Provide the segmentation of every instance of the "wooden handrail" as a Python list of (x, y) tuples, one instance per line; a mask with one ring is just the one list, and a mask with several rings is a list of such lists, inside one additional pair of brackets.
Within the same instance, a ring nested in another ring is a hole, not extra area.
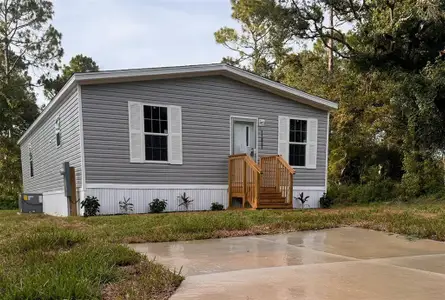
[(278, 162), (279, 160), (281, 164), (288, 170), (290, 174), (295, 174), (295, 169), (290, 166), (286, 160), (285, 161), (281, 155), (278, 155)]
[(275, 192), (280, 192), (285, 199), (286, 199), (286, 203), (292, 203), (293, 197), (293, 175), (295, 174), (295, 170), (283, 159), (281, 155), (270, 155), (261, 157), (262, 181), (262, 187), (269, 188), (275, 188)]
[(242, 198), (242, 207), (245, 207), (246, 202), (248, 202), (252, 208), (256, 208), (258, 205), (261, 177), (261, 169), (249, 155), (245, 154), (229, 155), (229, 186), (228, 190), (229, 202), (229, 207), (233, 207), (232, 202), (232, 198)]
[(238, 158), (243, 157), (246, 162), (247, 163), (253, 168), (258, 172), (261, 173), (261, 169), (252, 158), (250, 155), (246, 154), (238, 154), (234, 155), (230, 155), (229, 157), (229, 160), (237, 159)]

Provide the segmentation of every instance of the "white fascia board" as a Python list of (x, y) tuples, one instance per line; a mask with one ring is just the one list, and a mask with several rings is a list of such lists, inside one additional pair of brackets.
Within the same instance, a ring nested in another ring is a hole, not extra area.
[(235, 75), (249, 80), (258, 83), (267, 88), (270, 89), (271, 92), (278, 91), (282, 92), (288, 95), (287, 97), (291, 96), (295, 96), (294, 100), (301, 102), (301, 98), (310, 101), (306, 104), (312, 105), (310, 102), (326, 110), (333, 110), (338, 108), (338, 104), (334, 102), (312, 95), (288, 86), (265, 78), (261, 76), (255, 74), (232, 66), (224, 65), (224, 68), (230, 73)]
[(76, 80), (74, 74), (57, 94), (49, 103), (44, 109), (42, 112), (32, 124), (26, 131), (18, 141), (17, 144), (21, 144), (29, 135), (46, 117), (52, 110), (60, 101), (66, 94), (70, 89), (76, 85)]

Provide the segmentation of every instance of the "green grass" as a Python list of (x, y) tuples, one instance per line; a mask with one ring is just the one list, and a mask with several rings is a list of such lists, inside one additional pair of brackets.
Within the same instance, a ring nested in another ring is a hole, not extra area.
[(445, 241), (445, 205), (438, 201), (429, 203), (400, 204), (347, 207), (327, 210), (305, 210), (283, 211), (278, 210), (171, 213), (152, 215), (103, 216), (86, 218), (78, 217), (61, 218), (38, 215), (20, 215), (12, 211), (0, 211), (0, 295), (5, 299), (167, 299), (183, 279), (180, 275), (170, 272), (160, 265), (148, 260), (122, 244), (133, 242), (153, 242), (200, 239), (262, 234), (268, 234), (301, 230), (313, 230), (343, 226), (354, 226), (404, 234), (411, 237), (426, 238)]

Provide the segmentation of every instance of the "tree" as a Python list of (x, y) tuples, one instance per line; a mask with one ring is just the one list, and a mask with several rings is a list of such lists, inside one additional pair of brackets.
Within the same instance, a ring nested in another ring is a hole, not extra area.
[(2, 71), (0, 75), (2, 80), (7, 82), (12, 74), (16, 69), (20, 69), (26, 72), (29, 68), (34, 67), (41, 71), (43, 79), (54, 69), (57, 69), (59, 61), (63, 54), (63, 50), (61, 47), (61, 34), (50, 24), (53, 14), (53, 5), (51, 1), (37, 0), (0, 0), (0, 30), (2, 57)]
[(56, 78), (52, 79), (47, 79), (43, 81), (44, 85), (44, 93), (47, 98), (52, 99), (60, 90), (69, 79), (74, 73), (95, 72), (99, 71), (99, 67), (94, 60), (90, 57), (79, 54), (73, 57), (72, 57), (68, 65), (65, 65), (62, 67), (61, 74), (58, 74)]
[(41, 74), (41, 79), (45, 79), (53, 70), (57, 70), (63, 51), (60, 45), (61, 35), (50, 23), (53, 15), (53, 7), (51, 1), (35, 0), (0, 0), (0, 132), (0, 202), (5, 199), (9, 199), (13, 203), (17, 203), (17, 194), (21, 189), (21, 175), (20, 150), (16, 143), (18, 139), (35, 119), (39, 112), (33, 88), (35, 84), (28, 75), (28, 70), (33, 69)]
[(240, 22), (241, 28), (241, 32), (237, 32), (235, 29), (226, 27), (221, 28), (214, 34), (216, 42), (223, 45), (227, 48), (233, 50), (238, 55), (235, 57), (224, 57), (223, 61), (233, 65), (242, 66), (258, 74), (268, 77), (273, 77), (273, 70), (291, 49), (287, 44), (289, 41), (289, 34), (284, 25), (276, 21), (281, 19), (277, 16), (271, 17), (276, 13), (280, 13), (277, 9), (277, 3), (273, 0), (266, 0), (262, 1), (252, 0), (232, 0), (232, 18)]
[[(444, 50), (445, 34), (444, 28), (445, 24), (444, 4), (442, 0), (383, 0), (366, 1), (358, 0), (289, 0), (280, 1), (280, 8), (284, 11), (279, 16), (286, 16), (294, 22), (286, 22), (291, 25), (290, 29), (298, 38), (309, 39), (320, 39), (326, 47), (330, 47), (329, 40), (334, 40), (334, 50), (338, 56), (352, 60), (365, 69), (372, 67), (378, 67), (385, 70), (390, 67), (399, 67), (409, 71), (422, 69), (428, 62), (434, 59), (439, 51)], [(332, 26), (325, 21), (325, 12), (331, 9), (335, 15), (337, 22)], [(343, 24), (349, 24), (353, 30), (345, 31), (341, 29)]]

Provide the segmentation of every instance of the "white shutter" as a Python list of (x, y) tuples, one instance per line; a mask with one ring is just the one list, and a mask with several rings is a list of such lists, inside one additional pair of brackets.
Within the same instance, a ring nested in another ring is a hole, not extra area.
[(142, 107), (141, 103), (135, 102), (128, 102), (129, 129), (130, 151), (130, 162), (139, 162), (137, 163), (143, 162), (142, 139)]
[(278, 119), (278, 154), (281, 155), (287, 162), (289, 159), (289, 118), (284, 116), (279, 116)]
[(169, 138), (168, 147), (168, 158), (170, 164), (183, 164), (182, 145), (182, 114), (180, 106), (169, 106), (168, 109)]
[(317, 153), (317, 147), (318, 125), (318, 120), (316, 119), (308, 119), (307, 124), (307, 136), (306, 157), (306, 168), (312, 169), (316, 169)]

